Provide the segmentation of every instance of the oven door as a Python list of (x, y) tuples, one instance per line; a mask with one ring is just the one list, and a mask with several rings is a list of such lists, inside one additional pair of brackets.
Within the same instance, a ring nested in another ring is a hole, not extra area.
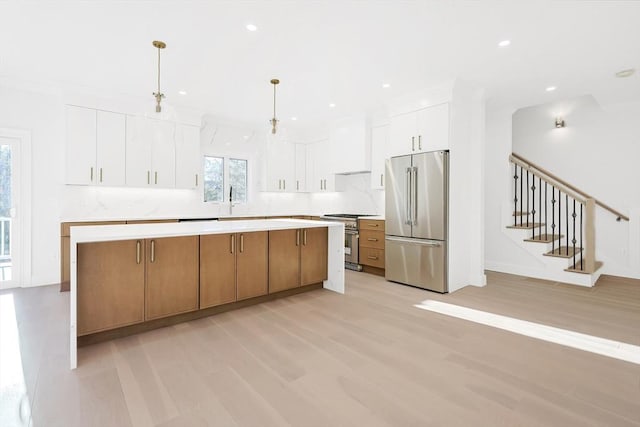
[(345, 230), (345, 262), (349, 262), (354, 264), (358, 264), (359, 240), (359, 232), (356, 230)]

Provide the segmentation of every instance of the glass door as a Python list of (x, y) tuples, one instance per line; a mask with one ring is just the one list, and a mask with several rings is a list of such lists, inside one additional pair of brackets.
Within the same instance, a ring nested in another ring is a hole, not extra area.
[(20, 225), (17, 212), (19, 206), (20, 184), (19, 174), (20, 156), (20, 150), (19, 139), (0, 137), (0, 289), (20, 286), (20, 267), (19, 263), (20, 245)]

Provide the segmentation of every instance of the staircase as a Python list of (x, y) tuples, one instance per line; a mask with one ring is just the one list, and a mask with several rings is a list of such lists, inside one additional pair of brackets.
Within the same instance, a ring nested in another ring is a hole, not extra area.
[(600, 275), (601, 263), (595, 260), (595, 214), (597, 205), (617, 215), (617, 221), (629, 219), (606, 205), (518, 155), (514, 153), (509, 157), (513, 173), (512, 178), (513, 198), (503, 219), (505, 223), (507, 236), (527, 251), (539, 261), (535, 274), (523, 274), (545, 279), (586, 286), (593, 286)]

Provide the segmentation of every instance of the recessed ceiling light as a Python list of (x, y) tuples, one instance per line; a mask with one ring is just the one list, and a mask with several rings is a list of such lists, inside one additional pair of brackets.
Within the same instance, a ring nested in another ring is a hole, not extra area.
[(291, 117), (292, 122), (293, 121), (296, 121), (297, 119), (297, 117)]
[(499, 48), (500, 47), (504, 47), (509, 46), (511, 42), (509, 41), (511, 40), (503, 40), (498, 43)]
[(257, 31), (257, 26), (253, 24), (247, 24), (246, 27), (247, 30), (253, 32)]
[(628, 69), (622, 70), (616, 73), (616, 77), (620, 78), (624, 78), (629, 77), (634, 74), (635, 70), (636, 69), (630, 68), (632, 69)]
[(182, 90), (181, 89), (178, 93), (181, 95), (186, 95), (187, 93), (186, 91)]
[(391, 87), (392, 86), (388, 83), (384, 83), (383, 82), (382, 87), (386, 89), (387, 88)]
[(558, 88), (555, 86), (550, 86), (545, 89), (547, 92), (551, 92), (556, 90)]
[(330, 103), (329, 106), (331, 108), (335, 108), (336, 106), (336, 104), (334, 103)]

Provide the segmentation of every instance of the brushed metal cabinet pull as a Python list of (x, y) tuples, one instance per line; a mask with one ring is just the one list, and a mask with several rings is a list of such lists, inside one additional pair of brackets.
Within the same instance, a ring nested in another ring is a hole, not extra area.
[(230, 253), (232, 253), (233, 254), (235, 250), (235, 235), (231, 234), (233, 235), (230, 235)]
[(415, 151), (415, 136), (412, 136), (412, 151)]
[(101, 166), (100, 171), (100, 181), (102, 184), (103, 180), (103, 169)]
[(299, 246), (300, 244), (300, 230), (296, 230), (296, 246)]
[(418, 138), (418, 149), (421, 150), (422, 150), (421, 143), (421, 135), (419, 135)]
[(244, 249), (244, 241), (243, 234), (240, 234), (240, 253), (243, 253)]
[(369, 241), (376, 242), (379, 240), (376, 238), (368, 238), (367, 240)]
[(378, 258), (377, 256), (368, 256), (368, 259), (375, 260), (379, 259)]
[(93, 177), (94, 169), (92, 166), (90, 169), (90, 181), (93, 182)]
[(307, 244), (307, 232), (306, 228), (303, 232), (303, 245), (306, 246)]
[(147, 174), (147, 183), (149, 186), (150, 182), (150, 172), (148, 169)]
[(381, 174), (380, 177), (380, 185), (381, 187), (384, 186), (383, 180), (384, 174)]
[(322, 186), (323, 182), (323, 181), (321, 178), (320, 183), (320, 187), (321, 191), (322, 189), (323, 184)]
[(139, 239), (136, 243), (136, 264), (140, 264), (141, 260), (141, 242)]
[(158, 180), (158, 173), (156, 170), (154, 174), (155, 175), (154, 177), (154, 181), (156, 182), (154, 182), (157, 186)]
[(195, 185), (197, 188), (198, 184), (198, 174), (195, 174)]
[(283, 179), (283, 190), (286, 190), (286, 181), (287, 180)]
[(300, 181), (296, 180), (296, 190), (299, 191), (299, 182)]
[(155, 240), (151, 240), (151, 244), (150, 259), (151, 263), (155, 262)]

